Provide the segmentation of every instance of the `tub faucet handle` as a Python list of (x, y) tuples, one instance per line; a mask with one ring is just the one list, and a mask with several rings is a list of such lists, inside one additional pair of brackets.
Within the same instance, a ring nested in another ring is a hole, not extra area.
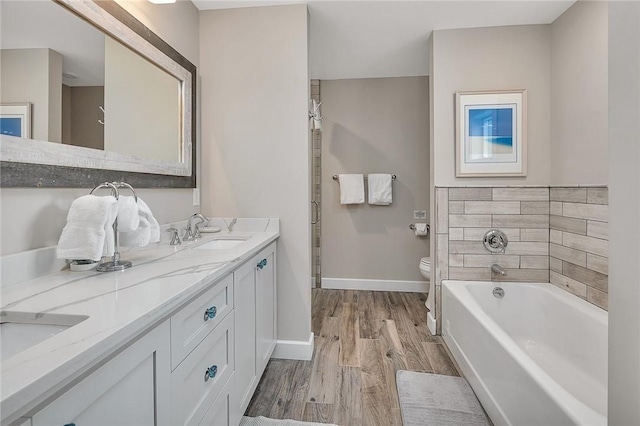
[(497, 229), (491, 229), (484, 235), (483, 242), (484, 245), (487, 250), (492, 253), (504, 253), (508, 244), (508, 239), (505, 233)]

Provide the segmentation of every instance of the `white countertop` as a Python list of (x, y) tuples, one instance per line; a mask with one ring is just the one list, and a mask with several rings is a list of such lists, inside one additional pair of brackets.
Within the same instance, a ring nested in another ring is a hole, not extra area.
[[(62, 271), (3, 288), (0, 293), (1, 311), (64, 314), (87, 316), (86, 320), (4, 361), (0, 369), (1, 420), (3, 424), (13, 421), (62, 389), (125, 344), (148, 330), (188, 301), (279, 237), (279, 224), (277, 219), (239, 219), (233, 231), (204, 235), (201, 240), (171, 247), (166, 241), (124, 253), (121, 259), (133, 261), (134, 266), (122, 272), (78, 272)], [(194, 249), (216, 237), (250, 237), (234, 248), (223, 250)]]

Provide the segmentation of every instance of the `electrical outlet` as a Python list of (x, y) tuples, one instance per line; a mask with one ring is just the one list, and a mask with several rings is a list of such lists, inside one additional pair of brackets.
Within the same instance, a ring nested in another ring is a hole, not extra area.
[(199, 188), (194, 188), (193, 191), (193, 206), (199, 206), (200, 204), (200, 192)]
[(419, 220), (426, 219), (426, 211), (424, 210), (417, 210), (415, 211), (414, 212), (414, 219)]

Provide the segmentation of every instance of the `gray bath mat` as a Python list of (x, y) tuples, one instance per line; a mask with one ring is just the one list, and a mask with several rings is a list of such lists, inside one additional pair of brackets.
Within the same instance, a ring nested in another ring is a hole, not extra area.
[(260, 416), (258, 417), (248, 417), (244, 416), (241, 421), (240, 426), (337, 426), (335, 425), (326, 424), (307, 422), (303, 422), (286, 419), (287, 420), (272, 419)]
[(480, 404), (468, 383), (464, 378), (426, 373), (422, 373), (399, 370), (396, 377), (399, 398), (404, 426), (452, 426), (487, 425), (491, 424), (487, 418)]

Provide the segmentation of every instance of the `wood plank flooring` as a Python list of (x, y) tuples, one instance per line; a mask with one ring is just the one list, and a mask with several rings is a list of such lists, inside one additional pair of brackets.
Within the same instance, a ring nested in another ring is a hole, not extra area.
[(411, 370), (458, 376), (458, 371), (448, 355), (439, 336), (432, 336), (427, 328), (425, 303), (426, 295), (418, 293), (379, 292), (314, 289), (312, 293), (312, 328), (316, 339), (312, 361), (298, 361), (271, 359), (246, 412), (247, 416), (260, 416), (336, 424), (340, 426), (389, 426), (402, 425), (395, 379), (396, 370)]

